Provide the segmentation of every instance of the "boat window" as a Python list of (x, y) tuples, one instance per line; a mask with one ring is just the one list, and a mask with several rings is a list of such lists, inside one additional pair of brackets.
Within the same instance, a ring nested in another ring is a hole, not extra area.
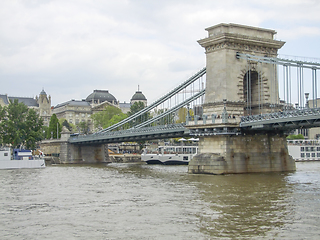
[(310, 153), (306, 153), (306, 157), (310, 157)]
[(304, 147), (301, 147), (301, 151), (304, 151)]
[(315, 151), (315, 147), (310, 147), (310, 151)]
[(305, 147), (305, 151), (310, 151), (310, 148), (309, 147)]
[(188, 156), (184, 156), (183, 159), (184, 160), (188, 160)]
[(320, 147), (317, 147), (317, 151), (320, 151)]
[(320, 153), (317, 153), (317, 157), (320, 157)]
[(315, 157), (315, 153), (312, 153), (312, 157)]
[(305, 157), (305, 153), (301, 153), (301, 157), (304, 158)]

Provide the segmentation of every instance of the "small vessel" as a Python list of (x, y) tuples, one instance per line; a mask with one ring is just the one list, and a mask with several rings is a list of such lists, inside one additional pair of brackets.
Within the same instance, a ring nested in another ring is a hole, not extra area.
[(146, 162), (148, 164), (154, 164), (175, 165), (188, 165), (189, 161), (197, 154), (198, 150), (198, 146), (160, 146), (155, 150), (151, 150), (145, 149), (143, 153), (141, 155), (141, 160)]
[(306, 140), (302, 139), (299, 139), (295, 140), (287, 140), (287, 143), (289, 155), (291, 155), (295, 161), (320, 161), (320, 141), (316, 139), (310, 139)]
[(28, 150), (14, 149), (13, 154), (13, 156), (11, 156), (11, 149), (8, 147), (0, 147), (0, 169), (9, 169), (30, 168), (44, 168), (45, 166), (45, 161), (41, 156), (41, 155), (36, 156), (32, 155), (32, 151)]

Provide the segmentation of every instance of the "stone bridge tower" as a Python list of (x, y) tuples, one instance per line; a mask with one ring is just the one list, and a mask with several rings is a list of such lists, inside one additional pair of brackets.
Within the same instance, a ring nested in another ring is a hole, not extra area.
[(279, 103), (278, 86), (275, 67), (269, 64), (249, 62), (245, 60), (236, 58), (237, 53), (251, 54), (258, 56), (277, 57), (277, 51), (283, 46), (285, 42), (274, 40), (275, 31), (272, 30), (234, 24), (227, 24), (223, 23), (207, 28), (208, 37), (197, 42), (205, 48), (206, 56), (206, 94), (204, 108), (204, 114), (208, 115), (215, 114), (220, 115), (223, 109), (223, 100), (225, 100), (227, 112), (232, 115), (241, 116), (249, 114), (257, 114), (270, 111), (270, 105)]
[[(269, 132), (242, 132), (239, 127), (240, 117), (244, 115), (266, 113), (272, 111), (279, 103), (279, 97), (276, 67), (270, 64), (251, 62), (237, 57), (237, 53), (266, 57), (276, 57), (278, 51), (285, 43), (274, 39), (275, 30), (265, 29), (234, 24), (227, 24), (223, 23), (206, 29), (208, 33), (208, 37), (197, 42), (206, 50), (206, 89), (205, 102), (203, 106), (205, 116), (217, 116), (217, 120), (199, 122), (186, 126), (192, 130), (199, 133), (199, 153), (189, 162), (188, 173), (224, 174), (231, 173), (268, 172), (291, 171), (295, 170), (295, 162), (288, 153), (285, 133), (276, 130)], [(229, 120), (225, 118), (227, 114), (233, 117)]]

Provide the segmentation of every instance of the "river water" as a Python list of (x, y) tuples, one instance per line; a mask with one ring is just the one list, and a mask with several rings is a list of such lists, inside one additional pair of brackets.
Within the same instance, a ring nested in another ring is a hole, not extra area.
[(245, 174), (216, 176), (210, 175), (195, 175), (187, 174), (187, 166), (167, 166), (136, 164), (112, 164), (96, 166), (61, 165), (49, 166), (43, 169), (0, 170), (0, 239), (169, 239), (313, 239), (320, 239), (320, 162), (308, 162), (306, 163), (297, 163), (297, 171), (292, 173)]

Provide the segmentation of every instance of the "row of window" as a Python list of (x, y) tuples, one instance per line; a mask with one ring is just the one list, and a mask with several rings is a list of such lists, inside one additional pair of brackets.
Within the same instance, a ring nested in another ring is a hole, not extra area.
[[(71, 113), (70, 112), (69, 117), (73, 117), (74, 115), (75, 114)], [(87, 115), (84, 113), (82, 113), (81, 116), (83, 118)], [(79, 114), (77, 113), (76, 112), (75, 117), (79, 117)], [(91, 115), (92, 114), (87, 114), (88, 119)]]
[(306, 151), (306, 152), (311, 151), (311, 152), (314, 151), (320, 151), (320, 147), (301, 147), (301, 152)]
[[(75, 124), (77, 124), (81, 121), (78, 119), (77, 119), (75, 120)], [(70, 123), (73, 123), (73, 120), (71, 119), (70, 118), (68, 122)], [(82, 118), (81, 122), (85, 122), (87, 120), (83, 119)], [(88, 120), (88, 123), (92, 122), (90, 121), (92, 120)]]
[(301, 158), (307, 157), (308, 158), (311, 156), (313, 158), (317, 156), (318, 157), (320, 157), (320, 153), (301, 153)]

